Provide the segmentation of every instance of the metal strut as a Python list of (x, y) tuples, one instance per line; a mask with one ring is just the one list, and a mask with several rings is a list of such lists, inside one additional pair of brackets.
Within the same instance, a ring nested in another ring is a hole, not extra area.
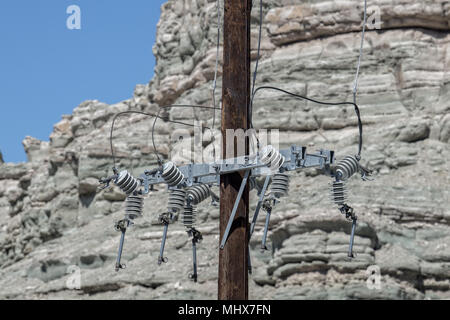
[(256, 223), (259, 213), (260, 209), (261, 209), (266, 191), (271, 177), (269, 176), (271, 175), (267, 175), (262, 189), (260, 193), (259, 199), (256, 207), (255, 211), (250, 228), (250, 239), (252, 235), (253, 234)]
[(194, 228), (191, 228), (188, 232), (189, 236), (193, 235), (192, 236), (192, 242), (193, 262), (193, 272), (189, 277), (192, 281), (197, 282), (198, 275), (197, 270), (197, 259), (196, 244), (202, 240), (203, 238), (201, 232), (200, 232)]
[(170, 218), (169, 213), (165, 213), (160, 216), (159, 219), (164, 225), (163, 235), (160, 249), (160, 253), (158, 259), (158, 265), (160, 265), (163, 263), (167, 263), (168, 259), (169, 258), (164, 257), (165, 242), (166, 242), (168, 228), (170, 220)]
[(354, 209), (346, 204), (343, 204), (339, 209), (343, 215), (344, 213), (347, 219), (352, 221), (352, 227), (351, 231), (349, 247), (348, 252), (348, 257), (353, 258), (355, 257), (353, 251), (353, 245), (357, 222), (357, 217), (354, 211)]
[(115, 225), (116, 230), (121, 232), (121, 235), (119, 247), (118, 254), (115, 267), (115, 271), (117, 272), (121, 269), (125, 269), (126, 265), (125, 264), (121, 264), (121, 259), (123, 248), (124, 241), (125, 237), (126, 229), (130, 226), (131, 222), (129, 219), (119, 220)]
[[(255, 211), (250, 228), (249, 237), (249, 243), (250, 245), (250, 240), (254, 231), (259, 212), (263, 203), (264, 198), (270, 179), (270, 175), (267, 175), (263, 186), (260, 192), (259, 198)], [(249, 244), (248, 251), (248, 270), (249, 274), (252, 274), (251, 256), (250, 253), (250, 246)]]
[(355, 231), (357, 222), (357, 218), (356, 215), (353, 219), (352, 217), (352, 228), (351, 233), (349, 246), (348, 257), (353, 258), (354, 258), (353, 250), (353, 246)]
[(248, 256), (247, 254), (248, 260), (248, 273), (251, 274), (252, 274), (252, 266), (251, 259), (250, 248), (249, 246), (247, 253), (248, 251)]
[(264, 207), (263, 207), (266, 212), (266, 217), (264, 231), (261, 244), (261, 251), (263, 251), (268, 250), (266, 246), (266, 242), (268, 229), (269, 227), (270, 219), (272, 208), (272, 206), (268, 202), (264, 204)]
[(227, 241), (230, 230), (240, 201), (242, 197), (245, 187), (247, 183), (250, 172), (250, 170), (246, 170), (236, 199), (234, 205), (232, 212), (229, 218), (227, 226), (220, 244), (220, 249), (224, 249), (225, 245)]

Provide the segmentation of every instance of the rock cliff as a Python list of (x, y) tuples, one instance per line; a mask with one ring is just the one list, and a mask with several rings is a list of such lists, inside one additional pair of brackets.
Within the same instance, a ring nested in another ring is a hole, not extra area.
[[(379, 28), (367, 30), (362, 62), (358, 98), (364, 125), (363, 163), (375, 171), (375, 181), (367, 182), (354, 178), (350, 181), (351, 201), (360, 219), (355, 242), (356, 259), (350, 260), (346, 257), (350, 226), (328, 199), (328, 178), (313, 171), (303, 171), (292, 177), (290, 194), (274, 211), (270, 225), (269, 238), (270, 252), (259, 252), (259, 240), (262, 234), (263, 216), (259, 221), (251, 243), (254, 272), (250, 280), (250, 299), (450, 299), (450, 203), (449, 199), (450, 115), (450, 2), (442, 0), (406, 1), (370, 0), (369, 21), (376, 22), (379, 13)], [(175, 103), (211, 105), (211, 86), (214, 76), (217, 15), (214, 0), (169, 0), (163, 7), (154, 50), (157, 62), (153, 79), (147, 85), (137, 85), (131, 99), (109, 106), (98, 101), (86, 101), (56, 124), (48, 142), (27, 137), (23, 142), (29, 162), (19, 164), (3, 163), (0, 156), (0, 298), (135, 299), (215, 299), (217, 292), (218, 230), (218, 209), (204, 205), (199, 208), (199, 227), (205, 238), (198, 246), (199, 284), (191, 283), (187, 277), (191, 269), (191, 252), (189, 239), (179, 223), (170, 226), (167, 244), (168, 263), (158, 267), (157, 258), (163, 228), (157, 224), (157, 215), (165, 210), (168, 193), (160, 186), (145, 201), (145, 215), (127, 234), (123, 255), (128, 268), (116, 274), (114, 264), (119, 238), (112, 225), (123, 216), (123, 195), (115, 188), (97, 191), (98, 179), (111, 173), (112, 164), (109, 147), (109, 129), (115, 112), (137, 110), (155, 113), (159, 106)], [(257, 85), (274, 85), (321, 101), (351, 101), (351, 92), (359, 49), (364, 1), (330, 0), (263, 0), (264, 22)], [(314, 149), (328, 148), (336, 151), (337, 158), (354, 153), (357, 147), (357, 126), (352, 108), (317, 105), (269, 91), (259, 93), (254, 102), (253, 122), (256, 129), (279, 129), (282, 148), (295, 143)], [(114, 140), (119, 165), (137, 175), (156, 164), (151, 138), (151, 120), (140, 115), (122, 116), (117, 122)], [(156, 150), (165, 158), (177, 147), (170, 134), (180, 126), (159, 120), (155, 129)], [(165, 116), (182, 121), (202, 120), (211, 126), (212, 114), (209, 110), (165, 109)], [(259, 18), (257, 0), (252, 15), (252, 56), (255, 63)], [(77, 266), (81, 276), (81, 290), (68, 289), (71, 266)], [(380, 289), (370, 289), (367, 283), (376, 267), (381, 272)], [(251, 193), (252, 209), (256, 202), (256, 195)], [(219, 76), (217, 100), (221, 92)]]

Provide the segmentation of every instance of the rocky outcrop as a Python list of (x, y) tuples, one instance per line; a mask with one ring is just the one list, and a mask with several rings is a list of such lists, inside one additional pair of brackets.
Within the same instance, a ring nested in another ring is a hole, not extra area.
[[(450, 299), (450, 213), (449, 208), (450, 70), (449, 1), (429, 0), (423, 2), (370, 0), (369, 22), (375, 23), (379, 12), (380, 29), (367, 29), (359, 86), (358, 100), (364, 124), (364, 142), (362, 162), (375, 171), (375, 181), (367, 182), (354, 178), (349, 182), (351, 203), (360, 217), (355, 242), (356, 259), (349, 260), (346, 256), (350, 226), (328, 200), (328, 178), (313, 171), (302, 171), (292, 176), (289, 196), (276, 207), (271, 220), (268, 252), (259, 252), (264, 219), (259, 220), (251, 245), (254, 271), (250, 281), (250, 297), (256, 299)], [(116, 274), (113, 267), (119, 237), (112, 225), (123, 216), (123, 194), (115, 188), (98, 191), (98, 179), (111, 173), (112, 162), (108, 137), (113, 115), (121, 111), (136, 110), (156, 113), (159, 106), (175, 103), (211, 104), (211, 82), (214, 76), (217, 13), (214, 0), (171, 0), (163, 5), (154, 52), (157, 60), (154, 78), (146, 85), (138, 85), (130, 99), (113, 105), (107, 105), (98, 101), (86, 101), (56, 124), (48, 142), (28, 137), (23, 142), (29, 162), (20, 164), (0, 163), (0, 298), (67, 298), (192, 299), (217, 298), (218, 209), (204, 204), (199, 209), (199, 227), (205, 238), (198, 246), (199, 284), (191, 283), (187, 277), (191, 268), (190, 242), (181, 224), (171, 225), (166, 248), (169, 261), (159, 268), (156, 264), (162, 230), (156, 218), (166, 207), (167, 191), (158, 187), (145, 201), (146, 214), (127, 234), (124, 256), (128, 268)], [(360, 41), (363, 1), (333, 1), (265, 0), (263, 5), (264, 19), (262, 50), (257, 85), (274, 85), (321, 101), (350, 101)], [(354, 153), (357, 146), (356, 120), (351, 107), (329, 107), (298, 100), (272, 91), (260, 91), (255, 99), (253, 117), (254, 128), (279, 129), (282, 149), (294, 143), (314, 149), (328, 148), (336, 151), (337, 158)], [(152, 120), (141, 115), (127, 115), (117, 119), (113, 139), (118, 165), (137, 175), (156, 165), (156, 151), (164, 158), (172, 157), (176, 146), (171, 134), (181, 126), (159, 120), (155, 127), (155, 151), (151, 139)], [(210, 110), (164, 109), (163, 116), (186, 122), (196, 119), (212, 125)], [(78, 268), (82, 283), (78, 291), (67, 285), (74, 267)], [(256, 49), (259, 14), (257, 9), (253, 11), (252, 46)], [(221, 82), (219, 77), (216, 99), (220, 100)], [(375, 272), (380, 274), (379, 282), (371, 284)], [(253, 210), (257, 195), (251, 193)]]

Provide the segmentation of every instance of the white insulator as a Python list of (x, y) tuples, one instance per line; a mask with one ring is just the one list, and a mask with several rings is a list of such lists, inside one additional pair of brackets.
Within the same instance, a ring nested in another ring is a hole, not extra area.
[(168, 203), (168, 212), (175, 213), (176, 213), (183, 210), (185, 203), (186, 195), (186, 191), (183, 189), (174, 189), (170, 191)]
[(210, 188), (208, 185), (204, 184), (199, 184), (188, 189), (187, 194), (191, 204), (196, 205), (207, 199), (210, 195)]
[(262, 150), (260, 154), (260, 158), (263, 163), (268, 166), (271, 170), (275, 171), (279, 169), (283, 164), (285, 160), (285, 159), (278, 150), (277, 150), (271, 145), (269, 145), (262, 149)]
[(196, 222), (196, 208), (190, 205), (186, 205), (184, 208), (184, 210), (182, 218), (182, 222), (185, 227), (189, 229), (194, 227), (194, 226)]
[(331, 199), (333, 203), (339, 206), (342, 206), (347, 200), (347, 192), (345, 184), (345, 182), (341, 181), (334, 181), (331, 185)]
[(355, 156), (346, 156), (345, 158), (338, 162), (338, 163), (336, 167), (336, 175), (338, 179), (344, 181), (348, 179), (354, 174), (358, 171), (359, 163)]
[(127, 197), (125, 204), (125, 210), (126, 214), (130, 219), (134, 219), (138, 217), (142, 216), (143, 206), (144, 200), (142, 196), (140, 195), (132, 195)]
[(281, 174), (276, 174), (273, 176), (270, 190), (270, 194), (275, 197), (278, 198), (286, 196), (288, 194), (289, 186), (289, 177), (287, 174), (283, 174), (279, 173)]
[(134, 193), (139, 187), (141, 185), (140, 181), (133, 177), (128, 171), (124, 170), (119, 175), (115, 182), (116, 185), (124, 192), (128, 195), (130, 195)]
[(184, 177), (184, 176), (181, 172), (173, 162), (168, 162), (164, 164), (163, 169), (162, 176), (165, 181), (168, 185), (173, 187), (177, 186), (183, 181)]

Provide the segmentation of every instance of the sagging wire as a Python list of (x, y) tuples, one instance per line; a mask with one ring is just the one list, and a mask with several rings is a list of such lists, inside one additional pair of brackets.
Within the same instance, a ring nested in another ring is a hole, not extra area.
[(359, 108), (357, 104), (353, 102), (326, 102), (320, 101), (297, 94), (287, 91), (283, 89), (271, 86), (260, 86), (262, 87), (258, 87), (255, 91), (255, 96), (258, 91), (263, 90), (273, 90), (281, 92), (290, 95), (294, 97), (312, 102), (323, 105), (337, 106), (342, 105), (353, 105), (357, 116), (358, 121), (359, 135), (359, 140), (358, 155), (362, 154), (361, 153), (362, 147), (362, 122), (361, 120)]
[(154, 137), (154, 133), (156, 122), (159, 116), (162, 109), (163, 108), (159, 108), (157, 116), (156, 116), (152, 126), (152, 132), (151, 132), (153, 148), (154, 154), (155, 154), (157, 158), (158, 165), (161, 169), (162, 165), (162, 161), (159, 156), (158, 152), (156, 152), (156, 147)]
[[(163, 106), (159, 108), (158, 113), (153, 123), (152, 130), (152, 139), (153, 149), (155, 154), (157, 158), (158, 164), (160, 166), (162, 166), (162, 162), (156, 149), (155, 141), (154, 138), (154, 134), (155, 126), (157, 121), (160, 116), (159, 116), (162, 109), (173, 108), (195, 108), (210, 109), (217, 110), (221, 110), (221, 108), (211, 107), (207, 106), (187, 105), (170, 105), (166, 106)], [(169, 122), (195, 127), (204, 128), (210, 130), (213, 136), (213, 132), (211, 128), (206, 126), (198, 126), (174, 120), (164, 119), (162, 119), (168, 122)]]
[(130, 111), (126, 111), (115, 114), (110, 128), (110, 146), (111, 154), (113, 162), (113, 171), (116, 171), (116, 160), (113, 145), (113, 134), (115, 122), (117, 119), (119, 117), (126, 114), (139, 114), (151, 117), (154, 117), (155, 115), (147, 113), (140, 111), (134, 111), (128, 110)]
[[(138, 114), (146, 116), (153, 118), (154, 117), (158, 117), (165, 121), (177, 124), (179, 124), (187, 126), (195, 127), (195, 125), (179, 121), (162, 118), (159, 116), (160, 112), (157, 113), (159, 114), (153, 114), (140, 111), (130, 110), (122, 112), (121, 112), (114, 115), (113, 119), (110, 130), (110, 146), (111, 154), (113, 162), (113, 167), (115, 170), (116, 166), (116, 159), (114, 150), (113, 145), (113, 136), (114, 126), (117, 119), (119, 117), (126, 114)], [(178, 107), (203, 108), (212, 108), (210, 107), (191, 105), (169, 105), (160, 108)], [(204, 128), (211, 129), (207, 127), (206, 127)]]
[[(250, 118), (251, 128), (255, 129), (254, 128), (252, 120), (253, 102), (256, 94), (258, 90), (269, 89), (276, 90), (290, 95), (298, 98), (303, 99), (320, 104), (327, 105), (353, 105), (358, 119), (359, 136), (358, 157), (361, 157), (362, 145), (362, 125), (359, 108), (356, 102), (356, 98), (358, 86), (358, 81), (361, 62), (363, 53), (363, 49), (365, 32), (367, 21), (367, 0), (364, 0), (364, 17), (359, 54), (353, 89), (353, 103), (347, 102), (335, 103), (323, 102), (292, 93), (282, 89), (271, 86), (264, 86), (260, 87), (255, 90), (255, 86), (258, 69), (260, 54), (260, 50), (262, 27), (262, 0), (260, 0), (260, 22), (259, 26), (258, 49), (255, 71), (253, 77), (252, 93), (250, 103)], [(254, 133), (257, 140), (257, 149), (259, 152), (259, 140), (255, 132)]]

